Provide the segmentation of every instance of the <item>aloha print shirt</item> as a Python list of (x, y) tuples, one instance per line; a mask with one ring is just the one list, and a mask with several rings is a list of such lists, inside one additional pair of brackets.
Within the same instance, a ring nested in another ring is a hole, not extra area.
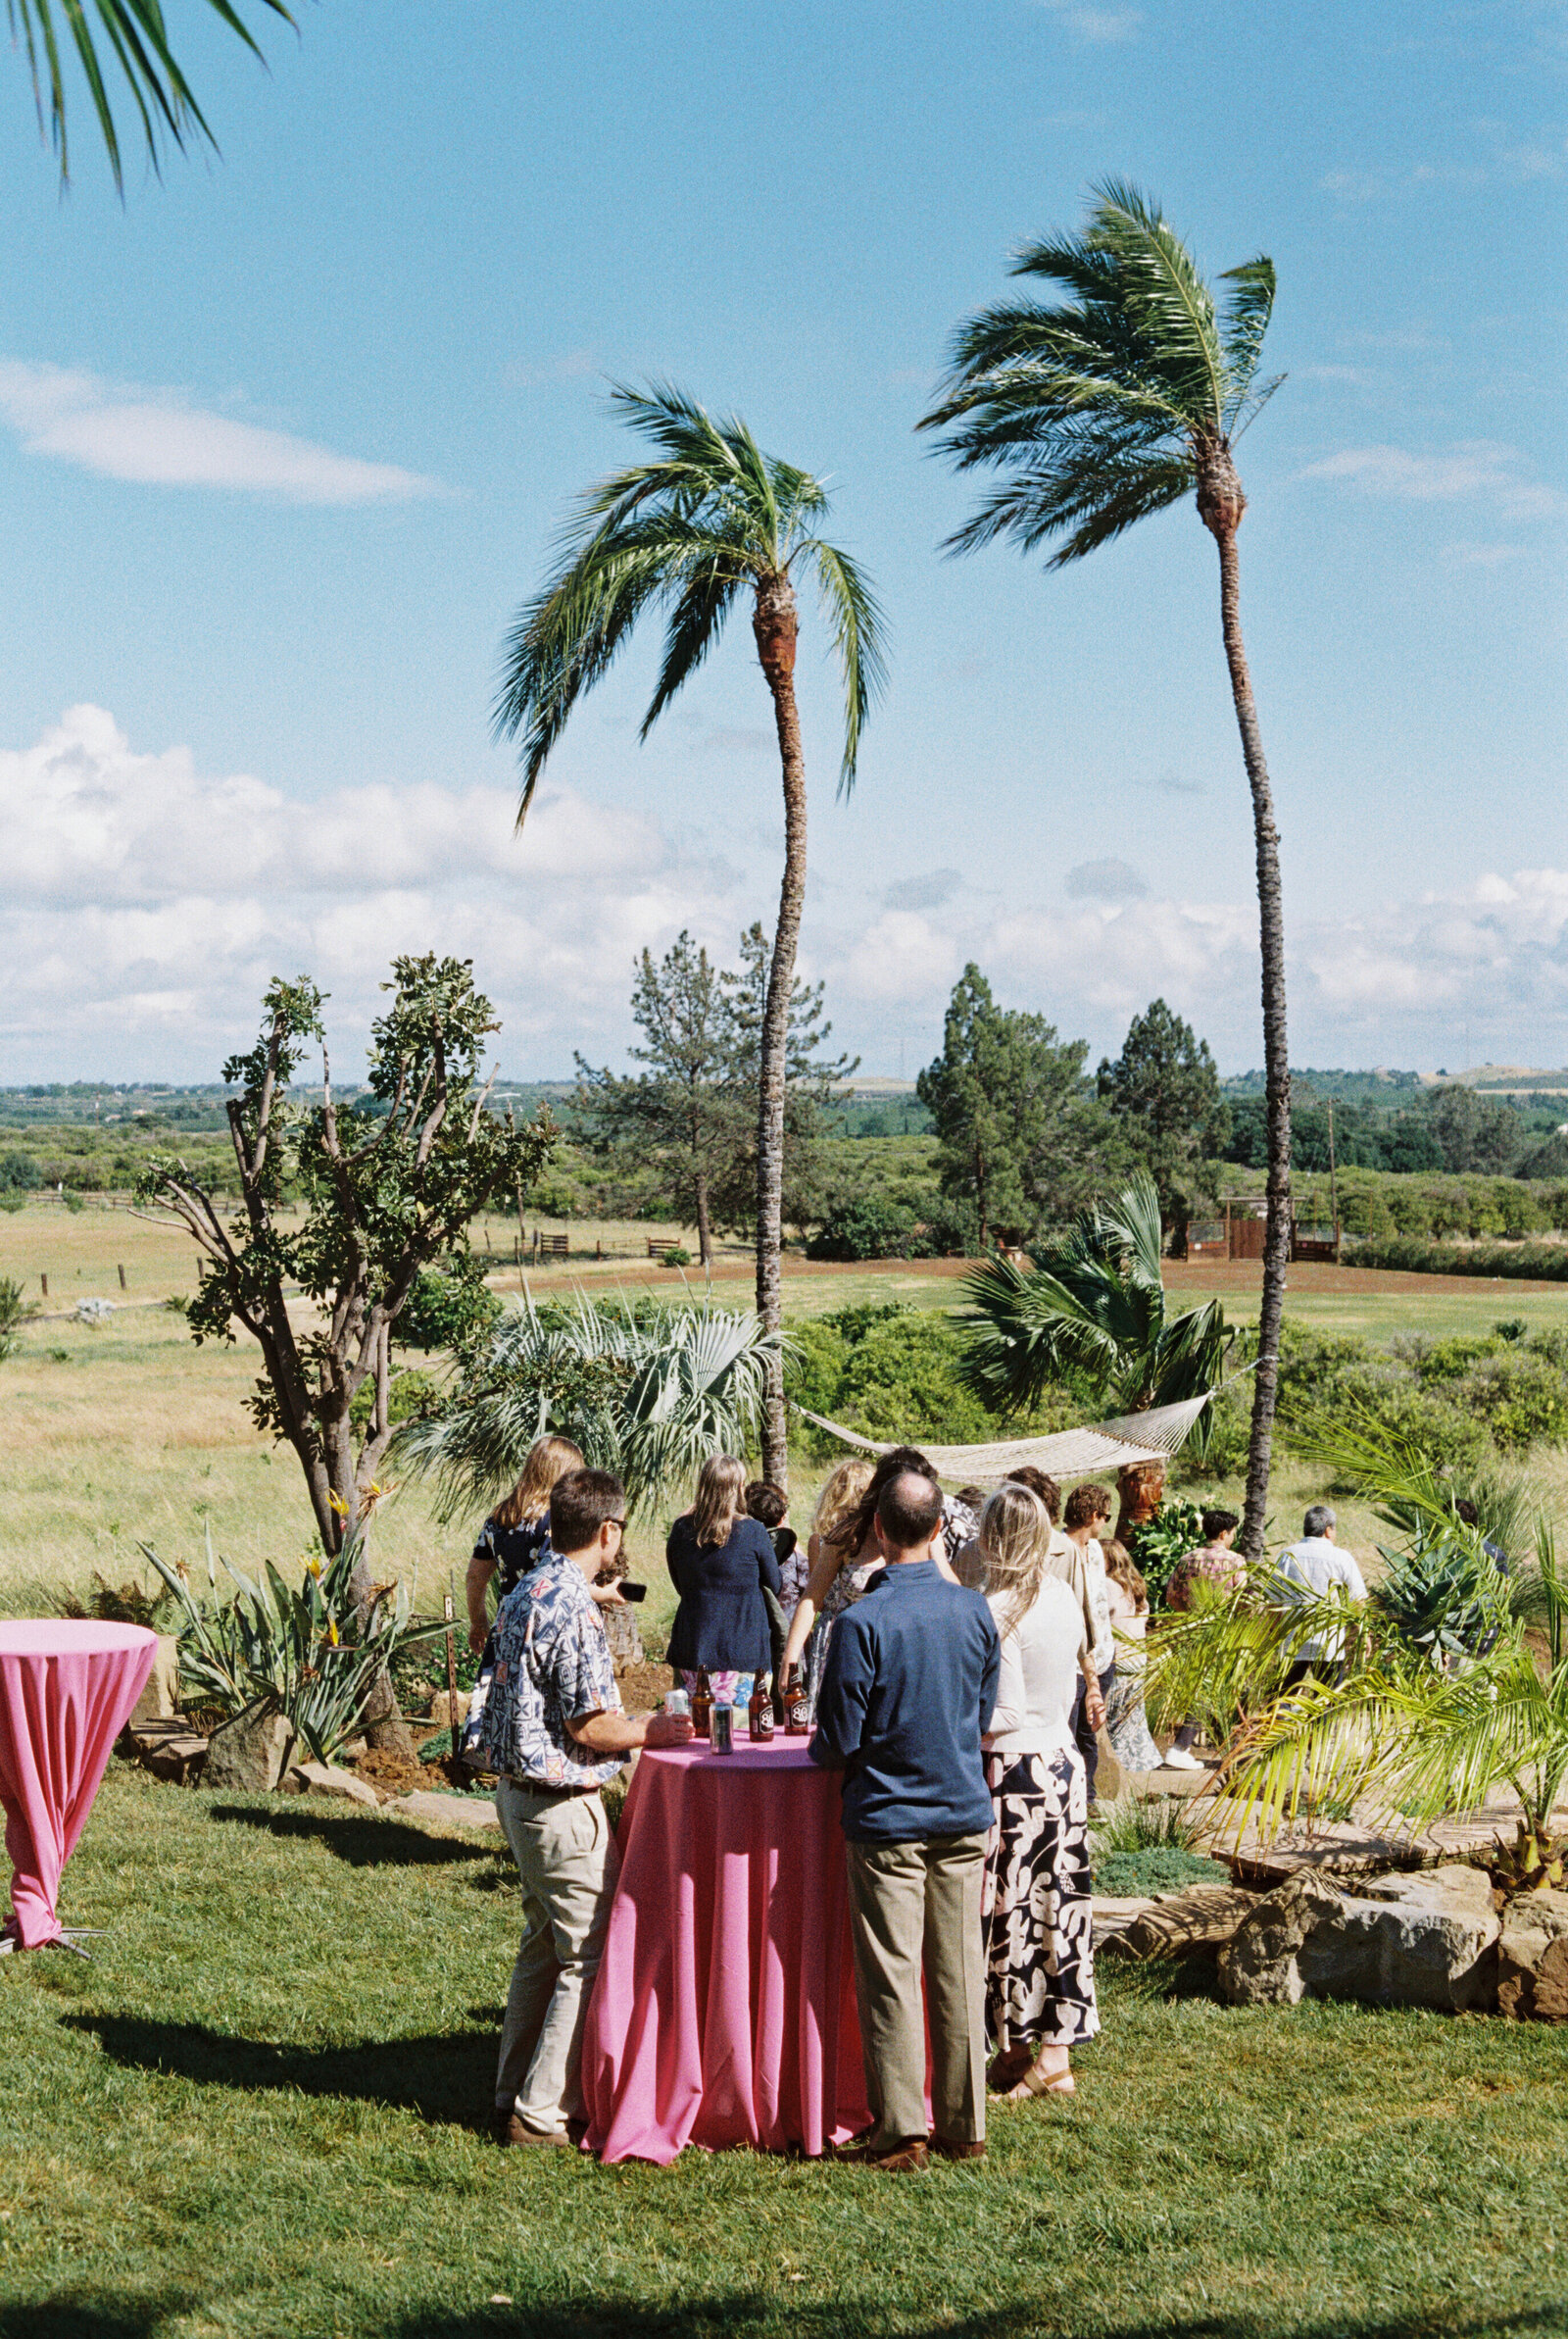
[(502, 1604), (494, 1623), (495, 1661), (471, 1751), (483, 1767), (522, 1782), (557, 1787), (597, 1788), (625, 1767), (624, 1753), (593, 1760), (572, 1738), (567, 1722), (596, 1712), (620, 1713), (622, 1707), (601, 1615), (580, 1568), (555, 1554), (528, 1573)]

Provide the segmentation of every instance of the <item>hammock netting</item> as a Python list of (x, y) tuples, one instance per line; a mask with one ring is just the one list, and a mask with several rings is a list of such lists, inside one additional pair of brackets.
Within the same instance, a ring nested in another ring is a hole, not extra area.
[[(1214, 1391), (1179, 1403), (1038, 1437), (977, 1445), (940, 1446), (913, 1439), (941, 1478), (962, 1483), (1000, 1483), (1021, 1468), (1031, 1466), (1054, 1477), (1076, 1477), (1096, 1474), (1133, 1463), (1168, 1460), (1178, 1450)], [(891, 1451), (892, 1442), (875, 1440), (798, 1406), (802, 1418), (855, 1448), (878, 1455)]]

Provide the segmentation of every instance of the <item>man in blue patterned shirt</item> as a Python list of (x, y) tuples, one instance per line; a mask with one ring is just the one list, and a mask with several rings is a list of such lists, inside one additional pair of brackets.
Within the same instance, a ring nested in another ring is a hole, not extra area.
[(496, 1659), (473, 1754), (500, 1774), (496, 1804), (521, 1878), (525, 1926), (509, 1992), (497, 2075), (496, 2135), (506, 2145), (567, 2145), (579, 2134), (584, 2112), (579, 2065), (583, 2018), (601, 1957), (619, 1863), (599, 1790), (638, 1745), (685, 1744), (693, 1735), (689, 1719), (623, 1713), (599, 1608), (588, 1587), (619, 1556), (626, 1499), (619, 1481), (608, 1472), (583, 1468), (566, 1473), (551, 1493), (550, 1554), (503, 1601), (495, 1622)]

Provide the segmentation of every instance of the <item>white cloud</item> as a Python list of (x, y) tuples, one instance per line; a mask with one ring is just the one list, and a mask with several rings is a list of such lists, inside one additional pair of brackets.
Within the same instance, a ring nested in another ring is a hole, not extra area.
[(1063, 891), (1069, 899), (1080, 897), (1105, 901), (1142, 900), (1151, 890), (1141, 874), (1126, 862), (1115, 856), (1082, 864), (1068, 871), (1063, 881)]
[[(738, 842), (718, 812), (711, 835), (678, 847), (650, 815), (547, 789), (518, 838), (510, 786), (351, 783), (308, 803), (254, 775), (204, 776), (185, 748), (138, 753), (100, 708), (74, 708), (30, 748), (0, 753), (0, 949), (8, 975), (0, 1014), (0, 1081), (76, 1076), (207, 1078), (254, 1031), (260, 997), (272, 974), (307, 971), (329, 993), (335, 1063), (347, 1074), (380, 1001), (377, 987), (394, 953), (432, 950), (469, 958), (504, 1020), (497, 1053), (507, 1071), (566, 1074), (575, 1049), (598, 1061), (620, 1059), (635, 955), (664, 950), (685, 926), (725, 965), (776, 887), (777, 839), (741, 879), (715, 855)], [(966, 960), (979, 962), (1004, 1004), (1040, 1011), (1066, 1035), (1090, 1034), (1096, 1055), (1156, 995), (1197, 1023), (1228, 1067), (1257, 1062), (1257, 918), (1253, 899), (1174, 899), (1090, 885), (1047, 861), (982, 878), (944, 867), (890, 882), (876, 908), (860, 888), (812, 871), (802, 972), (825, 983), (838, 1041), (887, 1070), (889, 1042), (935, 1047), (951, 987)], [(1355, 914), (1315, 904), (1290, 926), (1290, 997), (1299, 1061), (1429, 1064), (1450, 1061), (1466, 1020), (1517, 1061), (1563, 1062), (1568, 1048), (1568, 871), (1483, 871), (1454, 889)]]
[(18, 432), (26, 451), (63, 461), (101, 475), (143, 484), (206, 487), (262, 494), (304, 505), (347, 505), (403, 500), (438, 492), (437, 483), (397, 467), (350, 458), (302, 438), (201, 409), (176, 390), (120, 385), (49, 365), (0, 362), (0, 412)]
[(1342, 450), (1305, 467), (1302, 476), (1346, 482), (1361, 492), (1416, 502), (1451, 501), (1476, 496), (1488, 496), (1496, 512), (1509, 519), (1547, 518), (1568, 511), (1568, 496), (1522, 475), (1524, 458), (1515, 449), (1499, 443), (1480, 440), (1458, 443), (1443, 451), (1418, 452), (1395, 445), (1375, 445)]
[(1080, 39), (1097, 44), (1123, 43), (1137, 38), (1143, 20), (1143, 9), (1133, 6), (1107, 6), (1087, 4), (1087, 0), (1036, 0), (1036, 4), (1057, 19)]

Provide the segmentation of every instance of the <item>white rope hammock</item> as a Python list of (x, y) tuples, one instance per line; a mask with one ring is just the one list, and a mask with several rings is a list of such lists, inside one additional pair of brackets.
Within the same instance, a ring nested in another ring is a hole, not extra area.
[[(1201, 1411), (1216, 1392), (1209, 1391), (1180, 1403), (1045, 1436), (983, 1445), (940, 1446), (921, 1443), (919, 1447), (942, 1479), (982, 1484), (1001, 1482), (1022, 1467), (1031, 1466), (1056, 1477), (1092, 1475), (1132, 1463), (1167, 1460), (1179, 1449)], [(892, 1450), (891, 1442), (874, 1440), (798, 1406), (801, 1417), (852, 1446), (878, 1456)]]

